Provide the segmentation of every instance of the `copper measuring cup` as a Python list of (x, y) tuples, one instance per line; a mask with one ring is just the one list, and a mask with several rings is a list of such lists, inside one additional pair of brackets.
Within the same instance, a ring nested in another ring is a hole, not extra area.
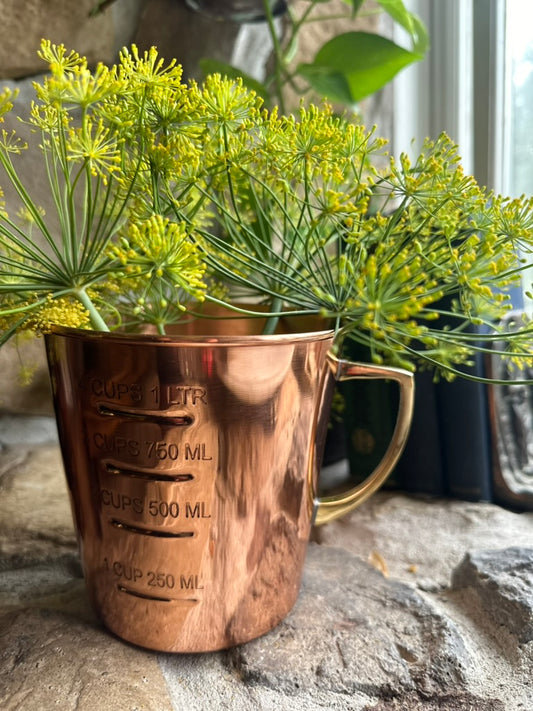
[[(216, 650), (240, 644), (267, 632), (286, 616), (297, 599), (311, 525), (323, 524), (353, 509), (379, 488), (397, 461), (407, 437), (413, 404), (413, 377), (405, 370), (341, 361), (332, 354), (332, 332), (262, 336), (159, 337), (101, 333), (59, 328), (45, 336), (61, 445), (87, 588), (94, 607), (106, 626), (125, 640), (160, 651), (195, 652)], [(366, 481), (342, 494), (318, 498), (316, 491), (334, 381), (353, 378), (388, 378), (400, 384), (400, 401), (396, 429), (382, 461)]]

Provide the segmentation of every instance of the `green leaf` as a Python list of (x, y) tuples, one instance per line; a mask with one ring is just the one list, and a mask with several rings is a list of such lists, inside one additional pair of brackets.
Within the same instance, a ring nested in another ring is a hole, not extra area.
[(385, 12), (398, 24), (408, 32), (413, 42), (413, 52), (418, 53), (425, 54), (429, 46), (429, 37), (424, 23), (414, 14), (407, 10), (402, 0), (376, 0)]
[(205, 77), (209, 74), (218, 73), (231, 79), (242, 78), (244, 85), (249, 89), (254, 91), (268, 104), (270, 100), (268, 91), (263, 84), (239, 69), (233, 66), (217, 60), (209, 58), (199, 60), (200, 68)]
[(412, 15), (412, 20), (415, 30), (415, 34), (413, 35), (413, 52), (418, 53), (425, 55), (429, 49), (430, 43), (428, 32), (426, 27), (420, 18), (415, 15)]
[(314, 90), (333, 101), (348, 105), (352, 105), (380, 89), (392, 79), (401, 69), (414, 62), (422, 59), (422, 54), (411, 52), (397, 45), (391, 41), (379, 35), (363, 32), (350, 32), (336, 36), (322, 47), (311, 64), (300, 64), (296, 71), (309, 82)]
[(343, 0), (346, 4), (350, 5), (352, 9), (351, 15), (354, 17), (356, 16), (365, 0)]

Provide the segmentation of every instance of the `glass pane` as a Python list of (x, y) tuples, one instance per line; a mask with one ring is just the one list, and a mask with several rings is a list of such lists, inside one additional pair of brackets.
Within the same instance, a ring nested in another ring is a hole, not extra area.
[[(529, 0), (506, 0), (506, 39), (505, 43), (506, 59), (506, 104), (508, 108), (508, 133), (505, 150), (507, 156), (506, 175), (506, 192), (514, 195), (533, 195), (533, 31), (533, 2)], [(524, 292), (532, 292), (533, 267), (524, 276)], [(528, 311), (533, 311), (533, 299), (525, 297), (525, 306)]]
[(508, 0), (506, 12), (506, 47), (509, 84), (510, 134), (510, 148), (509, 152), (510, 162), (508, 169), (509, 191), (513, 194), (533, 194), (533, 31), (533, 2), (529, 0)]

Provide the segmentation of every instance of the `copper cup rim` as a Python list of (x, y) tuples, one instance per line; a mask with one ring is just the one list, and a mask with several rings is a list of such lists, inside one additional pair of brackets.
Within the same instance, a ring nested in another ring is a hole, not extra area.
[(109, 332), (71, 328), (57, 325), (52, 325), (48, 334), (74, 339), (127, 344), (151, 344), (159, 346), (178, 346), (203, 347), (207, 345), (211, 347), (246, 346), (255, 346), (279, 344), (290, 344), (331, 340), (335, 337), (334, 330), (311, 331), (299, 333), (256, 335), (167, 335), (140, 333), (128, 333), (116, 331)]

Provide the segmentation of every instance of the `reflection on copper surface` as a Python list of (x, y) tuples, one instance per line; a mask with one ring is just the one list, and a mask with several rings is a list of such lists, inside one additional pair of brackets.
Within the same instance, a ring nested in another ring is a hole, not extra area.
[(247, 641), (271, 629), (289, 612), (297, 597), (310, 528), (320, 502), (316, 498), (318, 470), (333, 380), (340, 376), (329, 353), (333, 336), (329, 332), (265, 337), (133, 337), (58, 329), (46, 338), (62, 449), (88, 589), (96, 610), (110, 629), (128, 641), (157, 650), (187, 652), (221, 649)]

